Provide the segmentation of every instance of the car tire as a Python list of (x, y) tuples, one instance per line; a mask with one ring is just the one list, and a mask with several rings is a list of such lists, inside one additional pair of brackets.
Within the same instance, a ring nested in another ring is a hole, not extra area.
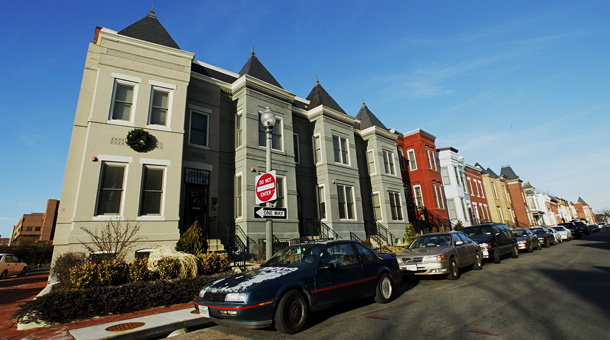
[(545, 247), (549, 248), (550, 246), (550, 241), (547, 239), (545, 239)]
[(0, 280), (3, 280), (7, 278), (7, 274), (8, 275), (6, 270), (0, 274)]
[(280, 332), (286, 334), (293, 334), (301, 331), (304, 327), (307, 321), (309, 310), (306, 298), (299, 292), (295, 290), (291, 290), (282, 297), (278, 305), (275, 315), (275, 328)]
[(540, 241), (539, 240), (536, 248), (537, 250), (541, 250), (542, 248)]
[(529, 253), (532, 253), (534, 250), (530, 242), (527, 249), (528, 254)]
[(493, 258), (493, 262), (497, 264), (500, 263), (501, 263), (501, 256), (500, 252), (498, 248), (496, 248), (494, 249)]
[(27, 272), (27, 267), (24, 267), (20, 273), (19, 272), (18, 276), (25, 276)]
[(382, 304), (384, 304), (391, 301), (393, 295), (394, 285), (391, 279), (387, 273), (383, 273), (380, 277), (377, 283), (375, 293), (375, 302)]
[(518, 258), (519, 256), (518, 246), (514, 245), (516, 246), (513, 246), (513, 250), (511, 254), (511, 257), (514, 258)]
[(483, 267), (483, 261), (482, 256), (480, 252), (477, 252), (475, 255), (475, 261), (472, 268), (475, 270), (481, 270)]
[(458, 265), (454, 258), (452, 258), (451, 260), (450, 258), (449, 269), (449, 274), (447, 275), (447, 279), (452, 280), (456, 280), (459, 278), (460, 274)]

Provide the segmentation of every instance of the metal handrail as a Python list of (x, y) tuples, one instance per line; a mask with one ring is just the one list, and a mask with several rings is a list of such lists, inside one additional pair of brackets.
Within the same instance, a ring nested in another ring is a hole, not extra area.
[(363, 240), (356, 235), (356, 234), (351, 231), (350, 232), (350, 240), (358, 241), (362, 243), (363, 243)]

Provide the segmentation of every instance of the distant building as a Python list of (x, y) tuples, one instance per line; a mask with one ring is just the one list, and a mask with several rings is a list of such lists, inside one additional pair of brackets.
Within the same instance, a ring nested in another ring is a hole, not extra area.
[(596, 224), (596, 220), (595, 215), (589, 205), (580, 197), (579, 196), (577, 203), (574, 203), (574, 208), (576, 209), (578, 216), (579, 220), (586, 221), (587, 224)]
[[(488, 167), (482, 174), (483, 184), (488, 203), (492, 221), (499, 223), (504, 223), (512, 227), (516, 227), (514, 210), (507, 186), (506, 179), (499, 176)], [(478, 163), (474, 164), (483, 170), (483, 167)]]
[(51, 199), (47, 201), (45, 211), (44, 213), (35, 213), (23, 215), (18, 224), (13, 227), (13, 231), (8, 245), (20, 245), (28, 243), (45, 242), (50, 243), (53, 241), (59, 204), (59, 200)]
[(514, 210), (516, 226), (520, 228), (530, 228), (532, 224), (532, 219), (530, 210), (526, 200), (522, 185), (523, 181), (515, 173), (510, 166), (501, 167), (501, 171), (500, 175), (505, 179)]
[(484, 171), (481, 167), (468, 164), (466, 164), (465, 169), (466, 185), (468, 189), (472, 210), (472, 220), (474, 225), (493, 221), (492, 220), (489, 209), (488, 200), (486, 197), (483, 182), (483, 176)]
[(465, 163), (463, 157), (458, 157), (458, 150), (452, 147), (446, 147), (442, 148), (438, 148), (437, 152), (444, 191), (446, 199), (448, 213), (452, 226), (455, 226), (460, 220), (464, 226), (468, 226), (472, 225), (472, 209), (470, 200), (470, 196), (467, 185), (465, 175)]

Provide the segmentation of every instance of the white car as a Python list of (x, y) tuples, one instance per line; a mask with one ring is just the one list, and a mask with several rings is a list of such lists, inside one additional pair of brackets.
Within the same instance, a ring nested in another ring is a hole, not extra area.
[(559, 232), (551, 227), (549, 228), (547, 228), (553, 235), (555, 239), (555, 244), (557, 244), (563, 242), (562, 236), (561, 236)]
[(24, 276), (27, 271), (27, 265), (24, 263), (19, 261), (17, 257), (14, 255), (6, 253), (0, 253), (0, 280), (7, 278), (9, 276), (15, 275)]
[(572, 232), (568, 229), (562, 226), (556, 226), (549, 228), (555, 231), (560, 234), (562, 240), (566, 240), (568, 241), (573, 239), (572, 234)]

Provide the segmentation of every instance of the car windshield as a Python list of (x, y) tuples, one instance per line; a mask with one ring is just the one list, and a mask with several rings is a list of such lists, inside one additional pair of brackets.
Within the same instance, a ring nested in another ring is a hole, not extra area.
[(531, 229), (531, 231), (532, 231), (537, 235), (544, 235), (547, 233), (542, 229)]
[(551, 229), (558, 231), (563, 231), (563, 228), (559, 227), (552, 227)]
[(490, 226), (474, 226), (472, 227), (468, 227), (463, 229), (462, 232), (466, 234), (467, 236), (471, 238), (475, 237), (484, 237), (491, 236), (492, 234), (492, 227)]
[(524, 230), (512, 230), (512, 233), (517, 236), (527, 236), (527, 232)]
[(443, 234), (439, 235), (427, 235), (421, 236), (416, 239), (410, 244), (409, 249), (423, 248), (432, 247), (446, 247), (451, 246), (451, 236), (447, 234)]
[(312, 267), (316, 258), (320, 253), (323, 247), (321, 244), (308, 244), (304, 245), (292, 246), (283, 249), (277, 253), (269, 260), (260, 267), (297, 267), (301, 268)]

